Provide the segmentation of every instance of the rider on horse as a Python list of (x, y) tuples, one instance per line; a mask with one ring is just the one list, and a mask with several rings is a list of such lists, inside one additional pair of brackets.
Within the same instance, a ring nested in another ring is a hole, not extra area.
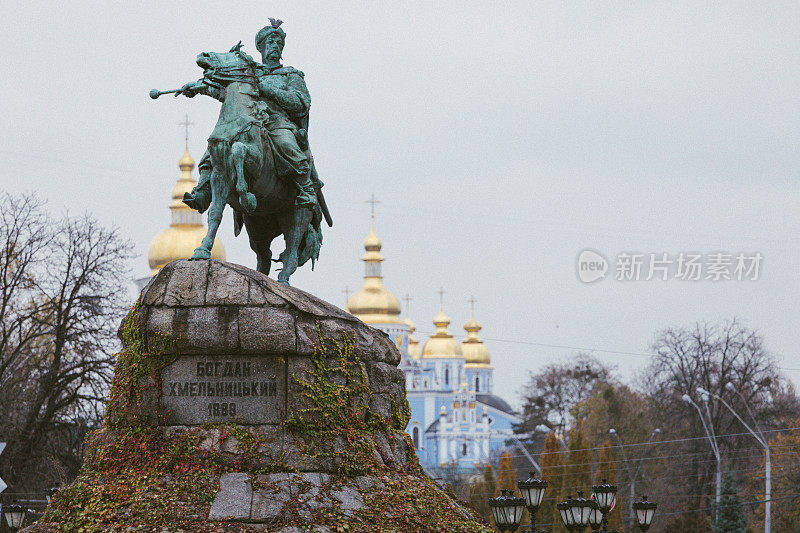
[[(312, 209), (317, 206), (317, 195), (314, 181), (313, 162), (308, 146), (307, 137), (308, 116), (311, 100), (302, 72), (292, 67), (285, 67), (280, 64), (286, 33), (279, 27), (282, 21), (270, 19), (271, 24), (261, 29), (256, 35), (255, 44), (262, 57), (262, 64), (253, 64), (258, 80), (258, 98), (266, 107), (268, 118), (264, 123), (262, 133), (271, 146), (277, 174), (295, 182), (298, 190), (296, 206)], [(198, 184), (183, 202), (202, 213), (209, 207), (212, 197), (210, 183), (212, 164), (210, 155), (207, 149), (198, 166), (200, 177)], [(181, 93), (191, 98), (197, 94), (204, 94), (222, 101), (224, 96), (219, 89), (200, 80), (188, 83), (181, 89)]]

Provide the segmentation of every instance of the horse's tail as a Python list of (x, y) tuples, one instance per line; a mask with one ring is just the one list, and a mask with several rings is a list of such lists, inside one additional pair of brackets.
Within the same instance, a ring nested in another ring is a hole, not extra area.
[(312, 262), (312, 270), (314, 269), (315, 263), (319, 256), (320, 250), (322, 243), (322, 233), (319, 224), (314, 224), (310, 223), (301, 241), (298, 253), (298, 267), (303, 265), (310, 259)]

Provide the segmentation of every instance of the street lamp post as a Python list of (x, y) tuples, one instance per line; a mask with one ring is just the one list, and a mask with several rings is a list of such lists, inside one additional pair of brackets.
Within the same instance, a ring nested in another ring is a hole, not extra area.
[(565, 526), (569, 531), (582, 532), (589, 523), (590, 514), (597, 504), (594, 500), (583, 498), (583, 491), (578, 491), (578, 497), (574, 498), (568, 496), (566, 500), (556, 505)]
[(569, 532), (577, 531), (574, 519), (572, 515), (570, 502), (573, 496), (568, 495), (566, 500), (562, 502), (557, 503), (557, 509), (566, 528)]
[(497, 528), (502, 532), (508, 531), (513, 533), (519, 528), (526, 502), (523, 498), (513, 496), (513, 492), (509, 490), (501, 490), (501, 495), (496, 498), (489, 499), (489, 505)]
[(657, 503), (648, 501), (647, 496), (643, 496), (641, 500), (634, 503), (634, 507), (636, 514), (637, 523), (640, 529), (643, 533), (647, 531), (651, 524), (657, 507)]
[[(630, 484), (629, 513), (630, 526), (633, 527), (635, 520), (633, 505), (635, 498), (635, 486), (638, 475), (644, 460), (644, 453), (637, 463), (635, 471), (633, 472), (625, 451), (625, 447), (618, 433), (614, 428), (610, 428), (608, 433), (615, 437), (619, 443)], [(647, 442), (645, 449), (645, 453), (655, 437), (657, 435), (661, 432), (660, 428), (655, 428), (652, 432)]]
[(531, 517), (531, 531), (535, 530), (535, 517), (543, 499), (548, 482), (542, 479), (537, 478), (535, 472), (529, 472), (530, 477), (526, 480), (518, 482), (517, 485), (526, 505)]
[(589, 519), (589, 524), (593, 532), (594, 533), (600, 532), (602, 527), (603, 527), (604, 517), (599, 505), (596, 501), (590, 512)]
[[(566, 500), (555, 504), (564, 525), (570, 532), (583, 532), (588, 524), (593, 532), (612, 533), (619, 533), (615, 530), (608, 532), (608, 521), (607, 516), (614, 504), (618, 488), (603, 479), (600, 484), (592, 486), (592, 498), (585, 498), (582, 491), (577, 491), (578, 497), (567, 496)], [(524, 509), (528, 509), (531, 516), (531, 533), (535, 531), (536, 524), (535, 517), (542, 504), (548, 484), (546, 480), (537, 477), (536, 472), (530, 472), (528, 479), (516, 482), (523, 498), (513, 496), (512, 490), (501, 490), (501, 495), (495, 498), (489, 498), (488, 503), (497, 528), (502, 532), (508, 531), (514, 533), (520, 526)], [(642, 501), (634, 502), (632, 507), (640, 528), (645, 532), (651, 523), (656, 504), (649, 502), (645, 496)]]
[(592, 486), (593, 497), (597, 503), (597, 509), (601, 516), (601, 524), (603, 533), (607, 531), (608, 523), (607, 516), (613, 506), (618, 487), (610, 484), (604, 479), (603, 479), (601, 484)]
[(765, 449), (765, 510), (764, 533), (771, 533), (771, 473), (770, 450), (768, 441), (758, 424), (755, 417), (746, 400), (733, 384), (729, 382), (725, 386), (726, 389), (739, 395), (749, 414), (756, 429), (755, 432), (742, 418), (726, 401), (716, 394), (710, 393), (704, 389), (698, 387), (698, 392), (706, 396), (711, 395), (721, 402), (745, 427), (755, 439)]
[[(704, 401), (708, 418), (708, 424), (700, 407), (692, 399), (687, 393), (682, 396), (683, 401), (693, 406), (697, 411), (711, 447), (716, 459), (716, 473), (715, 512), (715, 522), (717, 521), (719, 513), (719, 508), (721, 493), (721, 457), (714, 430), (712, 418), (708, 406), (708, 394), (701, 393), (701, 397)], [(698, 389), (699, 392), (704, 389)]]
[(7, 506), (2, 510), (9, 528), (15, 531), (19, 530), (22, 526), (25, 518), (26, 510), (23, 506), (15, 504)]

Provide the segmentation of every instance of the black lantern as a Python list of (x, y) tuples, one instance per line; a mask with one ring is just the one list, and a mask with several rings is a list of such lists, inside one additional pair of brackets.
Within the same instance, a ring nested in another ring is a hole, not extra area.
[(590, 499), (583, 498), (583, 491), (578, 491), (578, 497), (573, 499), (571, 503), (573, 516), (574, 516), (576, 525), (580, 526), (580, 530), (584, 529), (589, 523), (589, 515), (593, 507), (596, 506), (596, 502)]
[(595, 500), (595, 503), (591, 510), (589, 514), (589, 524), (593, 531), (600, 531), (600, 529), (603, 525), (604, 520), (604, 515), (601, 510), (600, 506)]
[(535, 472), (529, 472), (530, 477), (527, 480), (518, 482), (517, 484), (521, 494), (525, 500), (527, 508), (533, 515), (539, 508), (543, 499), (547, 485), (548, 485), (547, 481), (537, 478)]
[(496, 525), (500, 531), (509, 531), (513, 533), (519, 528), (525, 507), (525, 499), (513, 496), (513, 491), (501, 490), (501, 495), (488, 501)]
[(57, 486), (55, 486), (45, 489), (45, 496), (48, 504), (50, 503), (53, 496), (61, 488)]
[(604, 478), (601, 484), (592, 486), (592, 489), (594, 497), (597, 502), (602, 513), (607, 514), (611, 509), (614, 504), (615, 496), (618, 489), (616, 485), (608, 484)]
[(541, 505), (548, 483), (545, 480), (537, 478), (535, 472), (529, 472), (530, 477), (524, 481), (519, 481), (517, 484), (520, 492), (526, 503), (525, 504), (531, 516), (531, 532), (535, 527), (535, 515)]
[(583, 497), (583, 493), (579, 490), (577, 498), (568, 497), (566, 501), (559, 503), (557, 507), (565, 526), (571, 531), (583, 531), (588, 524), (590, 512), (597, 503), (592, 500)]
[(559, 513), (564, 524), (568, 531), (576, 531), (574, 518), (572, 514), (571, 505), (572, 496), (568, 495), (566, 500), (557, 504), (557, 509)]
[(648, 501), (647, 496), (643, 496), (641, 500), (633, 503), (633, 507), (639, 527), (642, 532), (646, 532), (649, 528), (652, 522), (657, 507), (657, 503)]
[(3, 514), (10, 529), (15, 530), (15, 531), (21, 528), (23, 524), (26, 512), (26, 509), (19, 505), (14, 504), (3, 507)]

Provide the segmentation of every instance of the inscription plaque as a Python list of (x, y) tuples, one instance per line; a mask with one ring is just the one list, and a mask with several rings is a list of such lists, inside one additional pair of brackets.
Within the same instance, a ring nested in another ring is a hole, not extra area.
[(279, 424), (283, 419), (286, 397), (286, 361), (283, 357), (268, 356), (252, 357), (217, 355), (187, 355), (180, 357), (162, 370), (162, 390), (161, 403), (167, 412), (167, 423), (173, 425), (198, 425), (217, 422), (233, 422), (243, 424)]

